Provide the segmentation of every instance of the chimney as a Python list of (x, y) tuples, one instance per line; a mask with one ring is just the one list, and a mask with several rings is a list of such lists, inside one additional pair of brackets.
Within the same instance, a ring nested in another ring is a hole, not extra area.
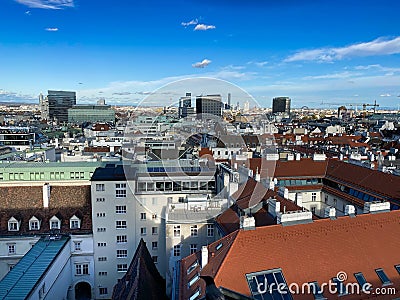
[(234, 170), (236, 171), (238, 168), (237, 162), (235, 162), (234, 165)]
[(278, 191), (278, 195), (279, 195), (287, 199), (289, 198), (289, 190), (285, 187), (280, 187)]
[(50, 193), (50, 189), (51, 189), (49, 184), (47, 183), (46, 182), (43, 186), (43, 206), (44, 208), (48, 208), (49, 207)]
[(277, 224), (281, 224), (284, 226), (297, 224), (306, 223), (311, 223), (312, 221), (312, 213), (309, 211), (289, 211), (285, 213), (279, 213), (277, 216)]
[(296, 204), (301, 207), (303, 207), (302, 202), (303, 198), (303, 194), (301, 193), (296, 193)]
[(244, 230), (254, 230), (256, 226), (255, 225), (255, 219), (254, 217), (242, 216), (240, 218), (240, 228)]
[(201, 253), (201, 268), (204, 268), (208, 263), (208, 250), (207, 246), (202, 246)]
[(372, 202), (365, 202), (364, 207), (363, 213), (365, 214), (368, 213), (373, 213), (386, 212), (390, 211), (390, 202), (386, 202), (374, 201)]
[(300, 153), (296, 153), (295, 158), (297, 161), (301, 160), (301, 154)]
[(261, 180), (260, 172), (259, 171), (258, 166), (256, 172), (255, 176), (255, 180), (258, 182), (262, 181)]
[(270, 213), (273, 217), (277, 217), (277, 213), (278, 215), (280, 211), (280, 205), (281, 203), (275, 199), (268, 199), (268, 213)]
[(325, 208), (324, 213), (324, 218), (336, 219), (336, 209), (333, 207), (329, 207), (329, 206)]
[(346, 205), (345, 208), (345, 215), (350, 215), (348, 216), (354, 217), (355, 215), (355, 207), (352, 205)]
[(269, 183), (269, 189), (274, 190), (275, 186), (275, 184), (274, 180), (270, 180)]

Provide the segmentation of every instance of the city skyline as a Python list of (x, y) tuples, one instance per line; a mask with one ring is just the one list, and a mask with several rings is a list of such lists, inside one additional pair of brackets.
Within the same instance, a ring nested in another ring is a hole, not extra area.
[[(37, 102), (39, 93), (45, 94), (48, 89), (77, 91), (77, 103), (93, 103), (100, 97), (115, 105), (136, 105), (149, 93), (173, 81), (194, 77), (209, 77), (229, 81), (248, 92), (263, 106), (270, 107), (273, 97), (288, 96), (293, 100), (293, 108), (307, 105), (311, 107), (321, 107), (330, 103), (372, 103), (375, 99), (383, 107), (397, 108), (400, 102), (400, 75), (400, 42), (399, 21), (396, 14), (400, 4), (395, 1), (354, 1), (350, 3), (339, 1), (331, 4), (326, 1), (291, 1), (216, 1), (187, 1), (132, 3), (125, 1), (112, 6), (109, 1), (97, 1), (96, 5), (80, 0), (7, 0), (0, 3), (1, 27), (0, 59), (1, 69), (0, 102), (17, 101)], [(177, 103), (179, 95), (172, 95), (165, 98), (166, 104), (171, 97)]]

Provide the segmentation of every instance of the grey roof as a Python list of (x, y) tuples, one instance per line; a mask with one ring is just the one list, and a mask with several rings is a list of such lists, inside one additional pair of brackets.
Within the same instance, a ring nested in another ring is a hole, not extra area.
[(48, 237), (45, 237), (40, 239), (10, 271), (6, 275), (0, 282), (0, 299), (20, 300), (28, 298), (31, 293), (36, 287), (40, 280), (49, 268), (62, 249), (68, 241), (70, 237), (62, 237), (53, 240)]

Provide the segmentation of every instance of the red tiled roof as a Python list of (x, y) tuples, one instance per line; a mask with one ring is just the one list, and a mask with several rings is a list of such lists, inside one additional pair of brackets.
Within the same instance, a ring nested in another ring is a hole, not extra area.
[[(284, 276), (288, 284), (295, 283), (300, 284), (316, 281), (320, 284), (327, 283), (340, 271), (346, 272), (348, 276), (347, 282), (356, 283), (353, 273), (362, 272), (369, 283), (376, 287), (383, 286), (374, 270), (382, 267), (396, 288), (400, 283), (400, 276), (394, 266), (400, 264), (400, 210), (386, 213), (358, 215), (357, 217), (342, 217), (335, 220), (325, 219), (306, 224), (289, 226), (278, 225), (261, 227), (247, 231), (240, 230), (232, 234), (233, 240), (226, 247), (222, 246), (220, 254), (215, 258), (210, 254), (207, 266), (201, 271), (201, 275), (214, 277), (216, 285), (247, 295), (251, 295), (245, 275), (254, 272), (281, 268)], [(310, 295), (293, 295), (294, 299), (310, 299)], [(368, 299), (361, 294), (354, 297), (349, 296), (349, 299)], [(326, 293), (323, 295), (329, 299), (337, 299), (337, 295), (330, 295)], [(212, 247), (219, 243), (218, 241), (208, 248), (210, 252), (215, 251)], [(390, 298), (380, 297), (378, 299), (394, 299), (394, 294)], [(400, 293), (398, 289), (397, 298)]]

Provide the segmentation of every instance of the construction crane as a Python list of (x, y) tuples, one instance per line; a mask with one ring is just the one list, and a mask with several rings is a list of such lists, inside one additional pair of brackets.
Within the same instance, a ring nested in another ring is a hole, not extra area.
[(379, 107), (379, 104), (376, 103), (376, 99), (374, 102), (374, 104), (363, 104), (363, 111), (366, 111), (366, 108), (369, 107), (373, 107), (374, 115), (376, 112), (376, 108)]

